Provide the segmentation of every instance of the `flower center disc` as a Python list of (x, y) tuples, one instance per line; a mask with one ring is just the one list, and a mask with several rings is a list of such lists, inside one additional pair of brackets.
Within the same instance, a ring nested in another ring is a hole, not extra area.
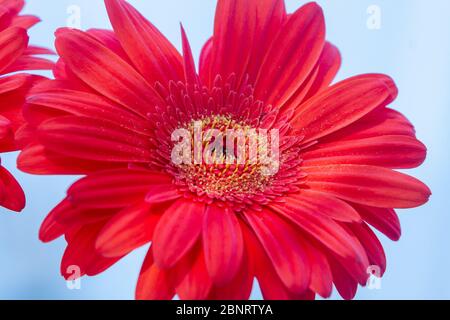
[(226, 200), (230, 198), (242, 199), (246, 196), (262, 192), (270, 184), (271, 176), (267, 174), (266, 163), (262, 163), (259, 155), (267, 151), (267, 141), (263, 141), (258, 130), (242, 122), (234, 120), (231, 116), (218, 115), (216, 116), (207, 116), (184, 125), (183, 129), (193, 138), (189, 141), (190, 162), (176, 165), (177, 170), (175, 176), (179, 182), (184, 182), (190, 191), (200, 196), (205, 195), (212, 199)]

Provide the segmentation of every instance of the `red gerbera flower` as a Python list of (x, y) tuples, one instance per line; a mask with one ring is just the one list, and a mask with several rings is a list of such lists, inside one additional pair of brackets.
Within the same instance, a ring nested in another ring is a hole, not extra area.
[[(17, 74), (18, 71), (52, 69), (52, 62), (34, 56), (40, 54), (49, 54), (49, 50), (33, 46), (28, 46), (28, 40), (27, 30), (40, 21), (36, 16), (19, 15), (24, 5), (24, 1), (16, 0), (0, 0), (0, 152), (7, 152), (19, 150), (14, 136), (18, 128), (24, 124), (22, 113), (22, 107), (25, 101), (25, 94), (40, 77), (24, 74)], [(20, 186), (13, 176), (5, 168), (0, 166), (0, 205), (15, 211), (21, 211), (25, 205), (25, 196)], [(7, 74), (16, 73), (13, 75)]]
[[(265, 299), (307, 299), (330, 296), (333, 283), (344, 298), (354, 297), (358, 284), (366, 284), (368, 266), (375, 265), (384, 273), (386, 263), (383, 249), (369, 224), (396, 241), (400, 236), (399, 220), (393, 208), (412, 208), (424, 204), (430, 196), (429, 188), (416, 179), (393, 170), (417, 167), (425, 160), (426, 147), (416, 139), (413, 127), (403, 115), (387, 107), (397, 96), (396, 86), (388, 76), (373, 74), (357, 76), (329, 86), (341, 65), (339, 51), (325, 40), (325, 28), (322, 10), (313, 2), (287, 15), (283, 0), (218, 0), (213, 38), (203, 48), (197, 73), (187, 38), (182, 29), (183, 55), (179, 53), (150, 22), (123, 0), (105, 0), (114, 31), (98, 30), (83, 31), (60, 29), (56, 34), (56, 47), (60, 57), (53, 80), (38, 85), (29, 96), (25, 112), (29, 143), (19, 157), (19, 168), (32, 174), (82, 174), (87, 176), (70, 187), (67, 197), (49, 214), (41, 228), (40, 238), (47, 243), (65, 234), (68, 244), (62, 261), (61, 272), (65, 277), (69, 266), (78, 265), (83, 275), (95, 276), (135, 249), (151, 242), (138, 282), (136, 294), (137, 299), (169, 299), (177, 295), (183, 299), (248, 299), (256, 277)], [(228, 129), (278, 129), (280, 158), (278, 172), (270, 177), (261, 173), (261, 166), (246, 159), (243, 164), (174, 164), (171, 158), (174, 145), (172, 134), (177, 128), (191, 132), (194, 122), (223, 133)]]

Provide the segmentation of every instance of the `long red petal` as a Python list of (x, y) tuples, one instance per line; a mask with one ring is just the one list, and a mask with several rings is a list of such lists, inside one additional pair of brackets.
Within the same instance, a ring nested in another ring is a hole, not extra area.
[(190, 250), (197, 240), (201, 233), (205, 207), (202, 203), (191, 202), (182, 198), (169, 207), (166, 211), (158, 223), (154, 233), (153, 242), (153, 246), (155, 262), (160, 268), (169, 268), (173, 266)]
[(59, 29), (56, 34), (56, 40), (55, 44), (58, 52), (61, 57), (70, 69), (81, 79), (92, 88), (114, 101), (145, 117), (153, 110), (155, 105), (164, 103), (151, 85), (127, 63), (116, 54), (91, 36), (78, 30), (68, 29)]
[(175, 290), (173, 286), (169, 271), (158, 268), (154, 263), (152, 249), (150, 249), (146, 256), (140, 272), (135, 295), (137, 300), (171, 300), (175, 294)]
[(105, 258), (98, 253), (95, 248), (95, 241), (104, 223), (99, 223), (97, 224), (88, 225), (83, 227), (73, 235), (70, 239), (61, 262), (61, 273), (67, 280), (71, 275), (71, 265), (80, 268), (81, 275), (94, 276), (104, 271), (120, 260), (121, 257), (117, 258)]
[(386, 208), (378, 208), (366, 206), (361, 206), (355, 205), (355, 207), (358, 211), (365, 221), (384, 234), (393, 241), (398, 241), (401, 236), (401, 228), (400, 221), (394, 209)]
[(139, 71), (151, 85), (158, 81), (166, 85), (171, 80), (178, 81), (183, 79), (182, 59), (180, 55), (168, 40), (147, 20), (135, 9), (129, 4), (122, 0), (105, 0), (106, 7), (115, 32), (124, 48), (131, 60)]
[(19, 212), (23, 210), (25, 206), (25, 195), (22, 189), (15, 178), (7, 171), (4, 167), (0, 166), (0, 205), (6, 208), (14, 211)]
[(107, 170), (98, 172), (81, 179), (71, 186), (68, 192), (71, 202), (80, 207), (91, 208), (122, 208), (143, 201), (149, 186), (156, 184), (164, 184), (170, 181), (170, 177), (164, 174), (158, 173), (143, 169), (118, 169), (116, 170)]
[(219, 286), (226, 284), (235, 276), (240, 267), (244, 251), (244, 244), (241, 229), (235, 213), (226, 208), (221, 208), (214, 206), (208, 206), (206, 210), (203, 225), (203, 242), (207, 269), (214, 283)]
[(397, 169), (403, 169), (414, 168), (422, 164), (426, 157), (427, 149), (422, 143), (413, 137), (407, 136), (398, 136), (386, 135), (377, 137), (354, 140), (337, 141), (332, 143), (320, 144), (312, 150), (306, 152), (301, 155), (305, 166), (321, 166), (342, 164), (371, 165)]
[(367, 224), (363, 223), (364, 224), (352, 224), (348, 226), (351, 230), (360, 241), (367, 253), (369, 260), (371, 266), (377, 266), (380, 270), (381, 274), (376, 276), (382, 276), (386, 269), (386, 258), (384, 250), (382, 245), (377, 237)]
[(13, 27), (7, 29), (0, 32), (0, 72), (2, 72), (18, 59), (23, 53), (27, 47), (29, 38), (25, 29)]
[(291, 196), (292, 200), (298, 203), (298, 206), (314, 215), (319, 214), (335, 220), (347, 222), (360, 222), (361, 218), (357, 211), (351, 206), (343, 201), (336, 198), (325, 193), (307, 189), (302, 189), (300, 192)]
[(96, 248), (103, 256), (112, 258), (123, 256), (147, 243), (151, 241), (155, 227), (161, 216), (161, 215), (153, 211), (151, 206), (147, 204), (140, 204), (122, 210), (113, 217), (103, 228), (100, 232), (96, 241)]
[(336, 255), (341, 257), (347, 261), (352, 261), (361, 266), (369, 265), (368, 264), (367, 256), (356, 241), (336, 222), (329, 218), (317, 215), (313, 215), (297, 203), (286, 203), (282, 204), (275, 204), (271, 205), (274, 210), (289, 219), (316, 239)]
[(196, 85), (200, 86), (199, 78), (196, 71), (195, 64), (191, 48), (185, 31), (182, 25), (181, 26), (182, 44), (183, 48), (184, 66), (184, 70), (185, 78), (187, 83), (192, 85)]
[(247, 212), (245, 215), (260, 241), (275, 268), (278, 275), (289, 290), (296, 293), (302, 293), (307, 289), (310, 279), (310, 265), (308, 257), (301, 238), (295, 229), (272, 213), (264, 211), (260, 213)]
[(111, 162), (134, 163), (148, 163), (152, 157), (150, 149), (151, 145), (147, 136), (138, 134), (125, 128), (107, 121), (102, 121), (84, 117), (72, 116), (65, 116), (48, 120), (41, 124), (38, 129), (38, 138), (48, 149), (69, 156), (89, 160)]
[(307, 174), (306, 185), (310, 188), (328, 193), (342, 199), (369, 206), (389, 208), (411, 208), (419, 206), (427, 202), (431, 194), (431, 192), (428, 187), (418, 180), (410, 176), (385, 168), (370, 166), (347, 165), (304, 167), (301, 169)]
[(213, 45), (211, 55), (212, 62), (209, 81), (209, 86), (217, 75), (221, 75), (223, 79), (227, 79), (231, 74), (236, 74), (237, 82), (239, 84), (245, 74), (251, 55), (255, 35), (256, 19), (256, 1), (224, 0), (219, 0), (216, 9), (213, 40)]
[(259, 73), (261, 66), (271, 47), (287, 18), (286, 10), (284, 0), (254, 0), (256, 3), (256, 13), (257, 17), (256, 28), (255, 44), (252, 49), (252, 55), (248, 66), (249, 82), (254, 83)]
[(395, 85), (391, 79), (387, 76), (370, 74), (354, 77), (338, 83), (309, 100), (300, 107), (298, 112), (291, 122), (298, 133), (305, 136), (304, 143), (318, 139), (345, 127), (353, 123), (379, 106), (386, 105), (394, 100), (398, 92)]
[(307, 77), (314, 68), (321, 54), (325, 41), (325, 24), (322, 10), (316, 3), (309, 3), (300, 8), (290, 17), (283, 27), (270, 49), (260, 70), (255, 89), (255, 96), (269, 104), (278, 105), (282, 105), (291, 98)]
[(182, 300), (205, 300), (210, 292), (212, 286), (212, 282), (207, 270), (205, 262), (205, 257), (203, 249), (199, 248), (194, 259), (194, 261), (190, 269), (184, 278), (176, 288), (176, 291)]
[(313, 82), (304, 100), (307, 100), (320, 92), (329, 86), (335, 77), (339, 70), (341, 65), (342, 59), (339, 51), (337, 47), (330, 43), (326, 42), (321, 55), (317, 64), (317, 68), (318, 70)]

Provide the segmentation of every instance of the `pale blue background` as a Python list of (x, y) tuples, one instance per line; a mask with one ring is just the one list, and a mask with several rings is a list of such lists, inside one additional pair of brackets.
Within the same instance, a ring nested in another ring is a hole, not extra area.
[[(411, 172), (427, 183), (434, 193), (430, 203), (423, 207), (400, 213), (404, 234), (400, 242), (394, 243), (381, 236), (388, 258), (388, 269), (380, 290), (360, 289), (357, 297), (363, 299), (450, 299), (450, 281), (447, 274), (450, 269), (450, 256), (448, 247), (450, 243), (449, 143), (450, 75), (450, 2), (446, 0), (320, 0), (326, 15), (329, 39), (339, 47), (344, 57), (343, 66), (338, 78), (368, 72), (384, 72), (394, 77), (400, 89), (400, 95), (394, 106), (409, 117), (416, 126), (419, 136), (429, 148), (429, 155), (425, 165)], [(59, 275), (59, 264), (65, 244), (63, 239), (46, 245), (37, 240), (38, 227), (46, 214), (64, 195), (66, 188), (74, 181), (75, 177), (34, 177), (18, 173), (13, 170), (29, 195), (27, 209), (18, 215), (0, 209), (0, 299), (131, 299), (144, 253), (142, 249), (132, 254), (103, 274), (94, 278), (83, 278), (81, 290), (69, 291)], [(165, 33), (169, 39), (179, 47), (179, 21), (183, 22), (197, 57), (202, 44), (211, 34), (215, 2), (211, 0), (135, 0), (131, 2)], [(82, 11), (82, 28), (109, 27), (102, 0), (29, 0), (26, 12), (39, 15), (44, 21), (31, 32), (32, 43), (52, 47), (53, 31), (58, 27), (66, 25), (67, 9), (70, 5), (79, 5)], [(382, 30), (369, 30), (366, 25), (368, 6), (377, 4), (382, 10)], [(16, 154), (2, 156), (3, 164), (13, 169)], [(297, 0), (288, 0), (289, 11), (305, 2)], [(256, 289), (253, 298), (261, 297)]]

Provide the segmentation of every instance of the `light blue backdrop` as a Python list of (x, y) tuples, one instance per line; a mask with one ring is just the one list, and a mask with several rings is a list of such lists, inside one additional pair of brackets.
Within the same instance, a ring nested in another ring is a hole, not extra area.
[[(448, 126), (450, 105), (450, 18), (450, 2), (445, 0), (324, 0), (318, 2), (323, 6), (327, 20), (328, 38), (340, 48), (344, 59), (339, 79), (364, 72), (384, 72), (394, 77), (400, 89), (400, 95), (394, 106), (409, 117), (416, 126), (419, 136), (429, 148), (429, 155), (425, 165), (411, 172), (427, 183), (433, 191), (431, 202), (424, 207), (400, 213), (403, 229), (401, 242), (393, 243), (381, 236), (388, 258), (388, 271), (383, 279), (381, 290), (360, 289), (357, 297), (363, 299), (450, 299), (450, 281), (446, 274), (450, 268), (450, 256), (448, 247), (450, 243), (449, 142), (450, 138)], [(65, 244), (63, 239), (47, 245), (38, 242), (37, 235), (39, 226), (46, 214), (64, 195), (66, 189), (76, 177), (37, 177), (24, 175), (13, 170), (24, 187), (28, 197), (27, 210), (17, 215), (0, 209), (0, 299), (131, 299), (145, 249), (138, 250), (101, 275), (94, 278), (83, 278), (81, 290), (68, 290), (65, 283), (59, 275), (59, 265)], [(161, 29), (169, 39), (180, 48), (179, 21), (183, 22), (197, 57), (203, 42), (211, 35), (215, 2), (211, 0), (132, 0), (132, 4)], [(80, 6), (82, 28), (110, 27), (102, 0), (29, 0), (26, 12), (39, 15), (44, 21), (31, 31), (33, 44), (53, 47), (53, 33), (56, 28), (67, 24), (67, 8), (74, 4)], [(377, 5), (381, 10), (381, 30), (367, 28), (367, 7)], [(16, 154), (2, 156), (4, 165), (13, 169)], [(288, 0), (288, 7), (291, 12), (305, 1)], [(253, 298), (260, 298), (256, 289)]]

